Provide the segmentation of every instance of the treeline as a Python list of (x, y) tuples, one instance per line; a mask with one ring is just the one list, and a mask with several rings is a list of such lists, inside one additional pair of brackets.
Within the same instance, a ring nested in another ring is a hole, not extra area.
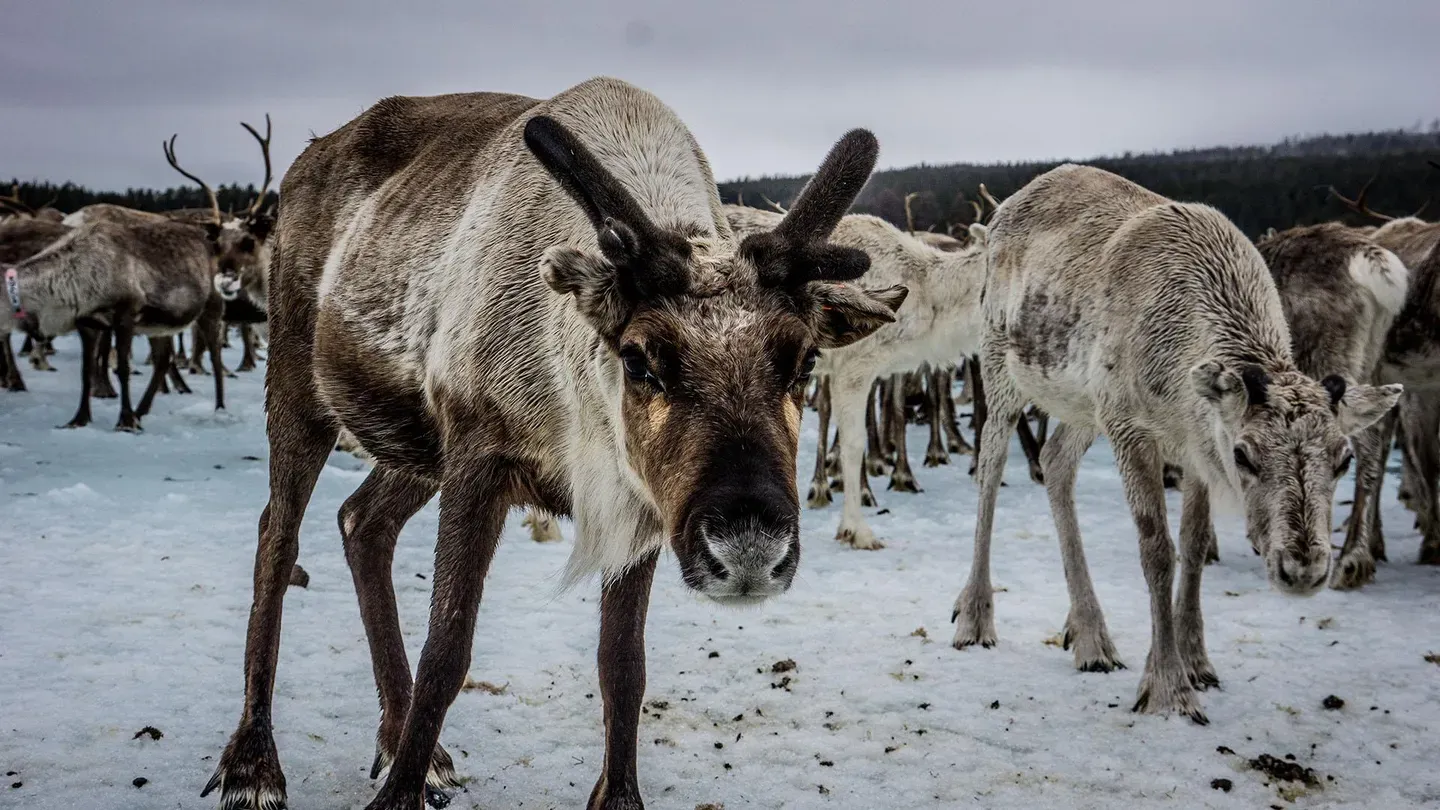
[[(1428, 219), (1440, 217), (1440, 173), (1427, 162), (1440, 160), (1440, 124), (1432, 124), (1428, 131), (1401, 130), (1347, 135), (1289, 139), (1273, 146), (1224, 147), (1100, 158), (1082, 162), (1112, 171), (1158, 193), (1178, 200), (1203, 202), (1216, 206), (1252, 237), (1271, 227), (1279, 229), (1337, 219), (1372, 225), (1328, 194), (1329, 185), (1352, 199), (1370, 182), (1366, 203), (1374, 211), (1393, 216), (1413, 214), (1424, 208)], [(875, 173), (851, 210), (877, 215), (898, 226), (906, 226), (905, 196), (913, 194), (910, 211), (916, 229), (941, 231), (972, 222), (980, 183), (1001, 200), (1037, 175), (1059, 164), (1053, 161), (980, 165), (974, 164), (924, 165)], [(726, 202), (768, 208), (766, 198), (786, 206), (798, 193), (807, 177), (760, 177), (720, 183), (721, 198)]]
[[(0, 195), (9, 195), (13, 188), (24, 204), (36, 209), (50, 205), (66, 213), (70, 213), (84, 206), (97, 203), (110, 203), (151, 212), (190, 208), (205, 208), (209, 206), (208, 198), (200, 188), (190, 186), (160, 190), (144, 189), (128, 189), (123, 192), (98, 192), (73, 183), (25, 182), (16, 179), (0, 191)], [(221, 211), (242, 211), (255, 201), (258, 190), (253, 184), (242, 186), (235, 184), (215, 187), (216, 195)], [(279, 198), (273, 190), (266, 195), (272, 203)]]
[[(1342, 218), (1357, 224), (1366, 222), (1327, 194), (1330, 185), (1352, 198), (1370, 182), (1366, 200), (1371, 209), (1389, 215), (1406, 215), (1425, 209), (1430, 219), (1440, 215), (1440, 173), (1427, 162), (1440, 160), (1440, 124), (1437, 120), (1429, 128), (1287, 139), (1271, 146), (1222, 147), (1099, 158), (1084, 162), (1115, 172), (1161, 194), (1178, 200), (1207, 202), (1223, 211), (1248, 234)], [(917, 229), (943, 230), (972, 222), (980, 183), (1002, 200), (1034, 177), (1058, 164), (1054, 161), (995, 164), (922, 165), (876, 173), (858, 199), (853, 210), (877, 215), (903, 228), (906, 223), (905, 197), (912, 194), (910, 212)], [(92, 203), (112, 203), (149, 211), (207, 206), (204, 192), (194, 187), (97, 192), (72, 183), (15, 182), (20, 200), (36, 209), (48, 203), (67, 213)], [(720, 183), (722, 200), (767, 208), (765, 198), (785, 205), (794, 199), (807, 177), (760, 177)], [(243, 210), (258, 193), (254, 186), (226, 185), (216, 189), (222, 210)]]

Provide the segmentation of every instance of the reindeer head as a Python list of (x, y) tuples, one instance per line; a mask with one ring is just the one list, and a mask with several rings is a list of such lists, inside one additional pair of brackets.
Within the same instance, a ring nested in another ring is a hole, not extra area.
[(872, 134), (857, 129), (840, 140), (777, 228), (733, 244), (730, 236), (658, 226), (574, 135), (553, 119), (537, 115), (525, 126), (525, 143), (555, 179), (586, 212), (598, 233), (598, 252), (567, 246), (549, 248), (541, 264), (545, 280), (555, 291), (569, 296), (608, 350), (603, 374), (618, 415), (617, 444), (625, 464), (652, 498), (687, 585), (719, 601), (749, 603), (787, 590), (799, 560), (799, 507), (795, 468), (803, 393), (819, 351), (848, 345), (892, 320), (907, 291), (901, 286), (873, 293), (848, 283), (869, 269), (866, 253), (825, 243), (873, 169), (878, 147)]
[(1237, 482), (1246, 504), (1247, 528), (1253, 548), (1265, 557), (1270, 581), (1280, 591), (1303, 595), (1312, 593), (1327, 583), (1331, 562), (1330, 539), (1333, 495), (1336, 483), (1350, 467), (1353, 458), (1348, 437), (1365, 430), (1387, 413), (1401, 395), (1401, 385), (1349, 385), (1344, 378), (1334, 374), (1318, 382), (1292, 369), (1269, 375), (1256, 364), (1231, 369), (1215, 360), (1198, 365), (1191, 373), (1196, 390), (1213, 413), (1213, 426), (1222, 462), (1232, 483)]
[(221, 215), (217, 195), (205, 182), (179, 165), (174, 152), (175, 135), (164, 146), (167, 161), (175, 170), (201, 187), (206, 193), (212, 209), (212, 221), (203, 224), (215, 259), (214, 289), (225, 301), (235, 300), (242, 290), (248, 291), (257, 304), (264, 307), (268, 280), (268, 252), (265, 246), (275, 224), (273, 212), (265, 208), (265, 202), (273, 176), (270, 156), (271, 122), (268, 113), (266, 119), (267, 131), (263, 138), (247, 123), (240, 124), (260, 143), (265, 170), (264, 179), (259, 193), (245, 213), (237, 219), (226, 220)]

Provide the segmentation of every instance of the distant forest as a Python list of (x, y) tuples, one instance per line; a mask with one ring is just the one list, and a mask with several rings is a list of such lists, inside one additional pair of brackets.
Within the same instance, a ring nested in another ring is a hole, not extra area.
[[(1113, 171), (1163, 195), (1179, 200), (1208, 202), (1224, 212), (1252, 237), (1273, 226), (1278, 229), (1342, 218), (1360, 225), (1365, 221), (1327, 194), (1329, 185), (1352, 198), (1370, 182), (1367, 203), (1375, 211), (1396, 217), (1423, 211), (1430, 219), (1440, 214), (1440, 173), (1427, 163), (1440, 160), (1440, 123), (1440, 119), (1425, 128), (1354, 134), (1290, 138), (1271, 146), (1224, 147), (1095, 158), (1083, 162)], [(911, 211), (915, 229), (940, 231), (972, 222), (980, 183), (1001, 200), (1032, 178), (1058, 164), (1050, 161), (1026, 163), (923, 165), (875, 173), (855, 204), (854, 211), (875, 214), (903, 228), (906, 224), (905, 196), (912, 194)], [(68, 213), (90, 203), (108, 202), (151, 211), (207, 206), (204, 194), (196, 187), (98, 192), (71, 183), (15, 182), (21, 200), (34, 208), (50, 204)], [(787, 206), (801, 189), (806, 177), (760, 177), (723, 182), (718, 185), (723, 201), (767, 208), (766, 198)], [(254, 186), (229, 185), (216, 188), (222, 210), (239, 210), (249, 205), (257, 191)]]
[[(1440, 160), (1440, 124), (1438, 120), (1425, 129), (1292, 138), (1271, 146), (1224, 147), (1076, 160), (1111, 171), (1175, 200), (1204, 202), (1219, 208), (1252, 238), (1271, 226), (1278, 229), (1338, 219), (1358, 224), (1375, 224), (1351, 212), (1327, 193), (1330, 185), (1352, 200), (1367, 183), (1371, 183), (1365, 202), (1371, 210), (1397, 217), (1421, 212), (1431, 220), (1440, 214), (1440, 173), (1427, 162)], [(973, 222), (979, 184), (984, 183), (991, 194), (1002, 200), (1039, 174), (1064, 161), (1022, 163), (926, 165), (876, 172), (851, 210), (877, 215), (900, 227), (906, 227), (905, 196), (912, 193), (911, 210), (915, 229), (943, 231)], [(766, 199), (788, 206), (808, 177), (760, 177), (719, 183), (722, 201), (769, 208)]]

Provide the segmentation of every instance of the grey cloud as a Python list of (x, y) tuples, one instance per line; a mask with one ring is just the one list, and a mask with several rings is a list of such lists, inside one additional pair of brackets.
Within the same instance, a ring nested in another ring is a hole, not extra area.
[(219, 4), (130, 0), (124, 3), (13, 3), (4, 14), (8, 43), (0, 58), (0, 174), (74, 181), (97, 187), (173, 184), (178, 179), (160, 157), (159, 140), (179, 131), (182, 161), (213, 182), (258, 182), (258, 155), (237, 121), (275, 117), (277, 170), (298, 154), (310, 134), (330, 131), (383, 95), (495, 90), (547, 96), (591, 75), (618, 75), (658, 93), (690, 123), (722, 176), (809, 171), (837, 135), (855, 125), (871, 126), (882, 139), (882, 165), (1057, 157), (1275, 139), (1293, 133), (1403, 126), (1440, 114), (1439, 6), (1431, 0), (1341, 2), (1216, 0), (1204, 3), (1127, 2), (893, 3), (731, 1), (704, 5), (644, 0), (615, 3), (429, 3), (368, 0), (304, 4), (271, 0)]

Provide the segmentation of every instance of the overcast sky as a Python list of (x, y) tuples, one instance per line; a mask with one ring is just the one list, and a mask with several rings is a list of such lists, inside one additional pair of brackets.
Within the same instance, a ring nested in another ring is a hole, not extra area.
[(163, 161), (159, 143), (176, 131), (181, 162), (212, 183), (260, 181), (259, 150), (238, 124), (272, 114), (277, 177), (314, 133), (324, 135), (385, 95), (489, 90), (548, 96), (593, 75), (616, 75), (655, 92), (690, 124), (722, 180), (742, 175), (809, 172), (844, 129), (869, 126), (881, 140), (881, 166), (1087, 156), (1177, 147), (1273, 141), (1290, 134), (1400, 127), (1440, 117), (1440, 0), (1129, 0), (965, 2), (722, 0), (706, 4), (676, 0), (605, 2), (358, 0), (323, 4), (293, 0), (0, 0), (0, 176), (74, 181), (96, 188), (175, 185), (179, 179)]

